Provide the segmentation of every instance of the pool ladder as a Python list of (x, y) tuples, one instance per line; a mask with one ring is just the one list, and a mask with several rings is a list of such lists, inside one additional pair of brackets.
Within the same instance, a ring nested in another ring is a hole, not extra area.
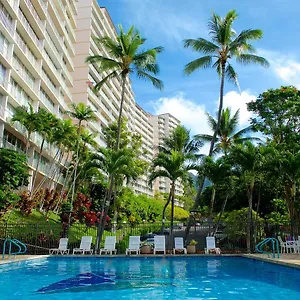
[[(16, 239), (11, 239), (9, 238), (5, 240), (3, 246), (2, 259), (6, 258), (5, 257), (6, 247), (7, 242), (8, 244), (8, 258), (12, 255), (14, 255), (14, 257), (18, 254), (22, 254), (26, 253), (27, 249), (27, 246), (23, 243), (20, 241)], [(20, 249), (16, 252), (12, 252), (12, 245), (14, 245)]]
[[(277, 253), (277, 258), (280, 258), (279, 243), (279, 241), (275, 238), (265, 238), (265, 239), (261, 241), (261, 242), (257, 244), (255, 248), (256, 252), (269, 255), (273, 255), (272, 256), (274, 259), (276, 256), (276, 251)], [(272, 252), (270, 252), (262, 250), (263, 246), (264, 246), (269, 243), (271, 243), (272, 247)]]

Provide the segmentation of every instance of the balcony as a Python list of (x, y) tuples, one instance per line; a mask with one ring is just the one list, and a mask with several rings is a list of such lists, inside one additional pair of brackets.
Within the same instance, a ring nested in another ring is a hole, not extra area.
[(27, 33), (34, 42), (37, 48), (41, 51), (43, 44), (41, 40), (39, 40), (37, 36), (28, 22), (21, 10), (18, 11), (18, 16)]
[(14, 30), (13, 21), (9, 20), (2, 10), (0, 10), (0, 20), (3, 25), (12, 36), (14, 35)]
[(26, 4), (29, 10), (33, 17), (40, 27), (42, 29), (44, 29), (44, 23), (40, 18), (36, 11), (34, 6), (33, 6), (31, 1), (29, 0), (24, 0), (24, 1)]

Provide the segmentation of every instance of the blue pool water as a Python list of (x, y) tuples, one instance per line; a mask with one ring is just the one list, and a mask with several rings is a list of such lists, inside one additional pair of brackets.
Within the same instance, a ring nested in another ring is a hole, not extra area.
[(0, 266), (0, 299), (74, 299), (156, 299), (244, 299), (300, 299), (300, 270), (239, 257), (172, 257), (164, 258), (160, 257), (100, 258), (83, 258), (53, 257), (51, 258), (4, 265)]

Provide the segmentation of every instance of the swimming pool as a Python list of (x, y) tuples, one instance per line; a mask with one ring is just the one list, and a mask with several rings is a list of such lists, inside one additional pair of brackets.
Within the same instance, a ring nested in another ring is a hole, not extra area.
[(0, 299), (121, 299), (248, 299), (300, 299), (300, 270), (295, 269), (240, 257), (142, 257), (116, 258), (89, 258), (51, 257), (49, 258), (4, 265), (0, 266)]

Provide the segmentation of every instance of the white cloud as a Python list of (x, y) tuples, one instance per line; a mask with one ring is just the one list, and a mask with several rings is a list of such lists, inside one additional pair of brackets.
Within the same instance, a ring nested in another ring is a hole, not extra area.
[[(164, 97), (159, 99), (153, 103), (154, 107), (154, 114), (158, 114), (169, 113), (179, 119), (186, 128), (191, 130), (192, 135), (201, 133), (202, 134), (212, 134), (212, 133), (207, 122), (207, 117), (205, 113), (207, 110), (205, 105), (196, 103), (196, 101), (190, 99), (186, 99), (184, 93), (180, 92), (172, 97)], [(247, 111), (246, 103), (256, 99), (256, 96), (251, 94), (249, 91), (244, 91), (240, 94), (235, 91), (230, 91), (224, 95), (224, 107), (230, 107), (233, 113), (239, 109), (240, 109), (240, 127), (242, 128), (248, 126), (251, 113)], [(206, 145), (200, 152), (207, 153), (210, 145)], [(218, 102), (216, 101), (214, 112), (212, 114), (218, 109)]]
[(206, 110), (204, 105), (200, 105), (193, 101), (188, 99), (184, 98), (184, 93), (180, 92), (174, 96), (170, 98), (166, 97), (158, 99), (154, 104), (155, 115), (156, 114), (170, 113), (171, 114), (180, 120), (183, 125), (190, 129), (192, 134), (202, 133), (209, 134), (211, 133), (210, 129), (207, 123), (207, 118), (205, 114)]
[(266, 50), (261, 48), (258, 53), (266, 58), (267, 58), (270, 63), (270, 66), (276, 76), (281, 80), (283, 84), (293, 85), (300, 89), (300, 63), (295, 56), (287, 54), (283, 54), (278, 52)]
[(247, 110), (247, 103), (252, 101), (256, 99), (256, 96), (252, 94), (249, 91), (245, 90), (247, 91), (242, 91), (242, 93), (241, 94), (236, 92), (237, 91), (231, 91), (224, 95), (224, 108), (227, 107), (231, 108), (231, 112), (234, 113), (239, 109), (240, 111), (240, 125), (241, 127), (245, 127), (249, 125), (249, 121), (251, 116), (252, 116), (252, 113)]

